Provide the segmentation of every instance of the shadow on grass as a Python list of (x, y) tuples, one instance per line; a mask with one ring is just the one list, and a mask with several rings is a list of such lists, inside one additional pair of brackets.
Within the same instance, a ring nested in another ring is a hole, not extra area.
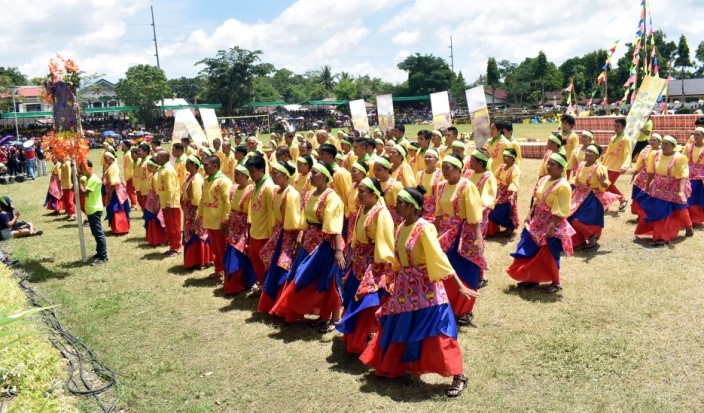
[(575, 251), (574, 257), (578, 257), (583, 258), (583, 262), (588, 263), (593, 259), (601, 256), (610, 254), (614, 251), (608, 250), (601, 250), (599, 245), (597, 243), (597, 246), (591, 249), (587, 250)]
[(201, 278), (192, 278), (194, 277), (184, 280), (183, 287), (203, 287), (210, 288), (217, 287), (220, 282), (220, 278), (211, 278), (207, 277)]
[(133, 238), (128, 238), (123, 242), (138, 243), (142, 243), (147, 244), (146, 240), (142, 237), (131, 237)]
[[(235, 310), (252, 312), (252, 316), (248, 319), (244, 321), (248, 323), (263, 321), (263, 318), (268, 315), (256, 313), (256, 311), (258, 304), (258, 299), (254, 298), (250, 298), (246, 296), (246, 292), (242, 292), (235, 295), (231, 295), (225, 296), (221, 287), (213, 292), (213, 296), (220, 296), (231, 301), (227, 305), (220, 308), (219, 311), (223, 313)], [(258, 319), (261, 315), (262, 320)]]
[(508, 295), (515, 295), (527, 301), (534, 302), (550, 303), (561, 302), (563, 298), (561, 294), (557, 293), (553, 294), (549, 294), (545, 293), (537, 288), (529, 289), (522, 288), (518, 288), (514, 285), (511, 285), (503, 290), (504, 293)]
[(179, 275), (185, 275), (193, 273), (198, 270), (198, 268), (194, 268), (188, 269), (184, 268), (183, 265), (179, 265), (177, 264), (167, 269), (168, 274)]
[(517, 242), (516, 232), (509, 236), (501, 235), (487, 237), (486, 240), (487, 243), (495, 243), (504, 246)]
[(87, 262), (85, 263), (84, 264), (81, 260), (66, 262), (59, 264), (57, 267), (65, 269), (69, 269), (82, 268), (90, 265), (90, 256), (87, 257)]
[(377, 376), (372, 372), (368, 372), (364, 377), (365, 383), (358, 389), (364, 393), (375, 393), (380, 396), (389, 398), (395, 401), (402, 402), (425, 402), (439, 397), (443, 397), (446, 389), (451, 383), (451, 378), (448, 378), (447, 384), (431, 384), (423, 382), (420, 378), (402, 377), (391, 379)]
[(169, 258), (162, 252), (155, 252), (157, 251), (145, 254), (142, 258), (144, 260), (163, 260)]
[(300, 322), (290, 323), (282, 322), (280, 330), (269, 334), (270, 338), (282, 340), (284, 343), (288, 343), (296, 341), (323, 341), (324, 334), (318, 333), (317, 329), (309, 326), (307, 323), (312, 320), (304, 320)]
[(330, 370), (337, 372), (345, 373), (357, 376), (362, 375), (370, 370), (359, 360), (359, 354), (355, 354), (347, 352), (345, 344), (341, 336), (337, 335), (332, 338), (332, 345), (331, 354), (325, 359), (330, 365)]
[[(51, 263), (55, 260), (49, 258), (37, 259), (30, 259), (22, 262), (22, 266), (29, 275), (28, 280), (33, 283), (40, 283), (52, 279), (63, 279), (73, 274), (67, 271), (60, 271), (53, 269), (49, 269), (44, 263)], [(76, 268), (84, 266), (79, 260), (80, 265), (72, 266), (74, 263), (66, 263), (66, 268)], [(61, 268), (64, 265), (60, 265)]]

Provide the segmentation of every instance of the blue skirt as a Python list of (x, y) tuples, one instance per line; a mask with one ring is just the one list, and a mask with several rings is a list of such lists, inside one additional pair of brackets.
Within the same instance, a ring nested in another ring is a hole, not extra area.
[(514, 226), (513, 222), (511, 218), (511, 203), (503, 203), (495, 205), (494, 209), (489, 213), (488, 218), (496, 224), (509, 230), (513, 230)]
[(662, 220), (672, 215), (674, 211), (686, 209), (688, 204), (681, 204), (652, 197), (642, 191), (641, 193), (636, 199), (636, 200), (645, 213), (644, 222), (653, 222)]
[(455, 271), (464, 284), (475, 290), (478, 288), (482, 275), (481, 268), (473, 262), (460, 255), (458, 251), (459, 241), (461, 236), (461, 232), (458, 232), (457, 238), (455, 239), (448, 252), (447, 255), (449, 261)]
[[(524, 259), (528, 259), (532, 258), (538, 254), (540, 248), (534, 241), (528, 230), (524, 228), (521, 233), (521, 237), (517, 246), (516, 252), (510, 254), (513, 258)], [(561, 239), (554, 237), (547, 239), (547, 245), (557, 265), (558, 269), (560, 268), (560, 255), (563, 250)]]
[(143, 213), (144, 227), (146, 229), (147, 229), (150, 221), (153, 220), (157, 220), (157, 214), (155, 214), (145, 209)]
[(387, 351), (391, 343), (406, 343), (401, 362), (413, 362), (420, 358), (422, 341), (427, 338), (444, 335), (453, 339), (457, 339), (457, 329), (453, 313), (449, 302), (441, 305), (428, 307), (422, 309), (391, 315), (384, 316), (380, 318), (381, 329), (379, 343), (383, 351)]
[(340, 289), (342, 285), (342, 272), (335, 259), (335, 251), (332, 245), (328, 241), (323, 241), (311, 254), (301, 260), (299, 265), (295, 269), (293, 280), (296, 286), (296, 292), (301, 290), (314, 283), (315, 283), (315, 289), (319, 292), (324, 292), (328, 290), (332, 284), (333, 280), (337, 280), (335, 284), (338, 289), (338, 293), (341, 295)]
[(111, 221), (115, 212), (121, 211), (125, 212), (126, 218), (129, 223), (130, 219), (130, 208), (129, 199), (127, 199), (120, 205), (116, 191), (113, 191), (111, 198), (106, 208), (106, 220)]
[(256, 274), (249, 258), (241, 252), (228, 243), (226, 247), (224, 258), (224, 270), (227, 277), (232, 277), (232, 275), (241, 269), (246, 288), (249, 289), (256, 283)]
[(632, 191), (631, 198), (632, 200), (636, 200), (639, 195), (644, 192), (637, 186), (635, 185), (632, 186)]
[(590, 193), (585, 200), (575, 212), (572, 216), (568, 217), (568, 222), (571, 223), (575, 219), (587, 225), (597, 226), (603, 228), (604, 226), (604, 210), (603, 206), (594, 193)]
[(336, 325), (337, 330), (344, 334), (350, 334), (354, 332), (356, 326), (357, 318), (362, 311), (369, 308), (381, 306), (381, 297), (387, 293), (383, 290), (379, 290), (374, 293), (365, 295), (361, 300), (355, 300), (355, 295), (360, 283), (358, 279), (350, 272), (344, 286), (343, 301), (343, 306), (345, 310), (344, 316)]
[(688, 199), (687, 206), (699, 206), (704, 208), (704, 182), (701, 180), (690, 180), (691, 186), (691, 191), (692, 189), (691, 195)]

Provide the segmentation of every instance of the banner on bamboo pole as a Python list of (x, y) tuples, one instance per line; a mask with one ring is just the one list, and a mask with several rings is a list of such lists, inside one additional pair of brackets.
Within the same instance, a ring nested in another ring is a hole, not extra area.
[(466, 97), (473, 130), (473, 136), (476, 148), (482, 148), (490, 136), (489, 128), (490, 124), (490, 120), (486, 102), (486, 97), (483, 86), (478, 86), (474, 88), (466, 90)]
[(211, 144), (215, 138), (221, 138), (222, 136), (221, 130), (217, 118), (216, 114), (214, 109), (210, 108), (199, 108), (199, 110), (207, 138)]
[(377, 101), (377, 114), (379, 127), (383, 133), (390, 128), (393, 128), (395, 124), (395, 119), (393, 107), (393, 101), (391, 93), (386, 95), (380, 95), (376, 97)]
[(353, 125), (356, 130), (360, 131), (369, 132), (369, 123), (368, 121), (365, 103), (363, 99), (351, 101), (350, 100), (349, 104), (352, 120)]
[(666, 86), (666, 80), (658, 77), (645, 76), (638, 90), (634, 101), (628, 113), (626, 121), (627, 123), (624, 132), (626, 136), (631, 140), (631, 144), (635, 145), (641, 130), (647, 121), (653, 110), (658, 100)]
[(193, 142), (197, 144), (200, 147), (203, 143), (207, 141), (206, 135), (198, 122), (193, 114), (190, 109), (180, 109), (174, 111), (174, 121), (176, 126), (179, 122), (184, 125)]
[(431, 105), (433, 117), (433, 127), (436, 129), (446, 128), (452, 126), (452, 122), (450, 109), (449, 96), (447, 91), (430, 94)]

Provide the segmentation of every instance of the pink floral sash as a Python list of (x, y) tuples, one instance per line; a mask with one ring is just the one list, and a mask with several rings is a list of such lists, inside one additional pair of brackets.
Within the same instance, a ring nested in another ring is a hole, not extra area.
[[(648, 194), (654, 198), (660, 199), (669, 202), (680, 204), (686, 204), (686, 199), (684, 201), (679, 197), (680, 183), (680, 179), (675, 178), (671, 175), (677, 160), (683, 155), (679, 153), (675, 153), (668, 167), (667, 174), (666, 176), (661, 175), (656, 173), (652, 179)], [(688, 178), (685, 190), (685, 198), (690, 198), (691, 192), (691, 184)], [(661, 151), (655, 154), (654, 165), (657, 167), (662, 155)]]
[[(336, 241), (334, 239), (336, 234), (325, 234), (322, 230), (323, 216), (326, 197), (335, 191), (331, 188), (327, 188), (320, 196), (316, 208), (316, 217), (320, 224), (309, 223), (303, 239), (303, 246), (310, 255), (325, 239), (334, 246)], [(314, 191), (313, 189), (305, 194), (302, 201), (304, 211), (310, 197)]]
[[(497, 184), (497, 188), (496, 205), (501, 204), (510, 203), (514, 201), (516, 197), (516, 193), (510, 194), (508, 190), (511, 180), (511, 175), (515, 165), (512, 165), (508, 172), (508, 176), (509, 182), (506, 184), (499, 182)], [(506, 164), (501, 164), (497, 172), (497, 176), (501, 176), (505, 169)]]
[(594, 174), (598, 168), (599, 164), (595, 163), (592, 167), (586, 179), (586, 183), (580, 182), (579, 178), (583, 169), (586, 165), (586, 162), (581, 162), (576, 169), (575, 175), (576, 179), (576, 185), (572, 192), (572, 195), (569, 215), (572, 216), (581, 206), (590, 194), (592, 192), (602, 205), (606, 211), (610, 206), (619, 201), (618, 196), (610, 192), (602, 191), (591, 187), (590, 184)]
[(652, 149), (653, 148), (649, 146), (643, 149), (639, 155), (642, 161), (642, 168), (638, 171), (636, 173), (633, 183), (633, 185), (641, 189), (641, 190), (645, 190), (645, 187), (647, 183), (647, 158), (649, 154)]
[(52, 174), (50, 179), (50, 183), (48, 189), (48, 193), (55, 198), (60, 199), (62, 196), (60, 181), (59, 177), (56, 175)]
[[(442, 175), (441, 171), (436, 170), (434, 174), (433, 180), (431, 188), (426, 188), (428, 196), (424, 198), (423, 214), (423, 218), (429, 221), (435, 220), (436, 207), (438, 190), (438, 184)], [(422, 185), (423, 179), (426, 172), (424, 170), (421, 171), (419, 183)]]
[(704, 165), (701, 164), (704, 159), (704, 149), (703, 147), (696, 162), (693, 159), (693, 153), (695, 145), (693, 143), (689, 149), (689, 154), (688, 154), (690, 174), (689, 179), (692, 180), (704, 180)]
[[(533, 239), (538, 246), (542, 246), (547, 244), (547, 236), (546, 236), (548, 225), (551, 221), (553, 216), (550, 206), (545, 202), (547, 196), (560, 184), (564, 182), (564, 178), (556, 180), (544, 193), (542, 197), (537, 202), (530, 221), (526, 226)], [(567, 218), (561, 218), (559, 223), (554, 230), (554, 237), (561, 239), (563, 249), (566, 255), (572, 255), (573, 251), (572, 237), (576, 232), (567, 221)], [(542, 187), (545, 182), (549, 179), (549, 175), (541, 179), (536, 187), (536, 193), (538, 187)]]
[[(425, 266), (418, 267), (413, 259), (412, 251), (426, 225), (432, 225), (423, 219), (420, 219), (415, 227), (410, 233), (405, 246), (410, 266), (403, 267), (397, 272), (388, 272), (390, 278), (387, 282), (391, 287), (391, 296), (380, 309), (377, 314), (381, 316), (409, 312), (433, 306), (445, 304), (449, 302), (443, 283), (430, 281)], [(401, 226), (396, 229), (396, 238), (398, 238)]]
[[(356, 242), (352, 250), (352, 255), (350, 259), (352, 263), (352, 270), (360, 282), (359, 286), (356, 293), (356, 300), (364, 296), (386, 288), (386, 274), (390, 269), (390, 265), (382, 263), (374, 263), (374, 247), (375, 243), (370, 231), (371, 223), (377, 218), (379, 213), (384, 207), (378, 204), (372, 207), (364, 222), (365, 234), (369, 242), (365, 244)], [(357, 220), (362, 212), (361, 209), (357, 215)]]
[[(272, 235), (268, 240), (260, 251), (260, 256), (267, 269), (270, 267), (277, 243), (280, 237), (282, 237), (280, 253), (276, 265), (288, 272), (294, 259), (295, 252), (294, 248), (294, 242), (298, 234), (298, 230), (283, 230), (283, 222), (277, 221)], [(286, 199), (289, 187), (287, 187), (282, 194), (281, 207), (281, 215), (284, 216), (285, 211)], [(274, 199), (279, 191), (279, 187), (274, 187), (273, 195)]]

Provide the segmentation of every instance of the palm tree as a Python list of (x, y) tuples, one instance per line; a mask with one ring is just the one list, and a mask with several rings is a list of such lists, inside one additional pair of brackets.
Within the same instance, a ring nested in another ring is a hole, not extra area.
[(335, 76), (333, 74), (330, 66), (324, 64), (320, 71), (320, 80), (322, 85), (326, 91), (330, 91), (333, 89)]

